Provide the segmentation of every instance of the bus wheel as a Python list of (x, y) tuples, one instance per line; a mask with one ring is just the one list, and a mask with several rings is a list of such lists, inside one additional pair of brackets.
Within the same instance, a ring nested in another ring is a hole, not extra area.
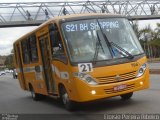
[(40, 100), (41, 96), (40, 94), (35, 93), (34, 89), (32, 88), (34, 87), (30, 87), (30, 91), (31, 93), (32, 99), (36, 101)]
[(60, 96), (62, 101), (64, 105), (67, 110), (72, 110), (76, 107), (75, 106), (74, 102), (70, 100), (67, 92), (65, 88), (63, 87), (61, 87), (60, 90)]
[(127, 100), (131, 98), (133, 94), (133, 92), (132, 92), (130, 93), (129, 93), (121, 95), (121, 97), (123, 100)]

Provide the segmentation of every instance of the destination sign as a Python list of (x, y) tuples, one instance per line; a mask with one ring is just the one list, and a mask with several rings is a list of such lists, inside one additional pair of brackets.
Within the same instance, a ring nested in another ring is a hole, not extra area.
[(82, 20), (82, 24), (81, 22), (69, 23), (65, 24), (65, 31), (69, 32), (80, 31), (96, 30), (98, 30), (100, 29), (99, 25), (100, 25), (102, 29), (118, 29), (119, 27), (119, 21), (108, 21), (98, 22), (100, 23), (96, 22), (92, 22), (88, 21), (84, 22)]

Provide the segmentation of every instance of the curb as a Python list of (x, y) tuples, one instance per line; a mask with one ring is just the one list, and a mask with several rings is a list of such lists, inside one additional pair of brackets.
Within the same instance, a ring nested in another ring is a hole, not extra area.
[(151, 69), (149, 70), (150, 74), (160, 74), (160, 69)]

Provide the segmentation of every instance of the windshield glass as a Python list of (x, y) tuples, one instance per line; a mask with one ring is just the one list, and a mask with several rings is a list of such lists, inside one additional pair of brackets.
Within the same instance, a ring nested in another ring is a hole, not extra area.
[(96, 61), (105, 60), (116, 58), (120, 58), (125, 57), (123, 51), (118, 50), (117, 48), (111, 45), (107, 44), (106, 39), (104, 35), (107, 37), (107, 41), (112, 42), (116, 44), (125, 50), (132, 55), (137, 55), (143, 53), (143, 51), (136, 36), (135, 35), (127, 19), (121, 18), (107, 18), (105, 19), (95, 19), (83, 20), (68, 22), (66, 22), (62, 24), (62, 28), (64, 33), (65, 40), (67, 43), (70, 56), (72, 62), (84, 62), (93, 61), (94, 58), (95, 60), (95, 54), (97, 54)]

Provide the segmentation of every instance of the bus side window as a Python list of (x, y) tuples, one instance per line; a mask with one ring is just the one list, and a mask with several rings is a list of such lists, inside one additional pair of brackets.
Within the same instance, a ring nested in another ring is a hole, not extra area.
[(53, 59), (58, 59), (64, 61), (66, 63), (67, 60), (64, 52), (64, 48), (62, 42), (60, 38), (60, 36), (58, 32), (56, 27), (54, 27), (56, 26), (52, 24), (49, 26), (50, 34), (51, 45), (52, 51), (52, 55)]
[(28, 42), (27, 41), (29, 40), (23, 40), (21, 43), (22, 49), (23, 63), (26, 64), (30, 63), (30, 58), (29, 49)]
[(29, 37), (29, 42), (30, 52), (31, 62), (37, 62), (38, 60), (37, 46), (36, 38), (35, 34)]

